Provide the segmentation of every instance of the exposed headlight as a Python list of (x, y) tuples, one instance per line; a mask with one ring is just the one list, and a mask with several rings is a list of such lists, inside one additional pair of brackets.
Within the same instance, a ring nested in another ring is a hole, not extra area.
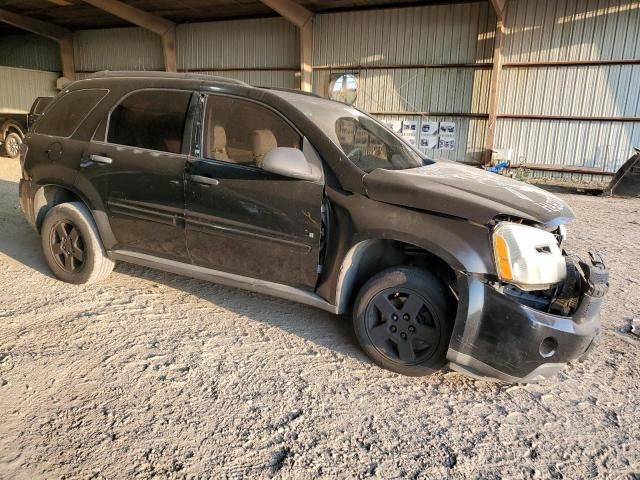
[(504, 282), (513, 284), (526, 291), (541, 290), (545, 289), (564, 280), (566, 276), (566, 263), (558, 245), (556, 237), (551, 233), (529, 226), (507, 222), (502, 222), (493, 230), (493, 246), (498, 276)]

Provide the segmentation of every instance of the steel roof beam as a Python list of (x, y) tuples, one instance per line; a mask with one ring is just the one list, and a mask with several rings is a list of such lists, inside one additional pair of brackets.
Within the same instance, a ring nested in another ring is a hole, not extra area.
[(72, 32), (63, 27), (2, 9), (0, 9), (0, 22), (6, 23), (16, 27), (53, 40), (57, 42), (59, 47), (63, 76), (69, 80), (75, 80), (75, 71)]
[(266, 5), (295, 25), (300, 29), (300, 59), (301, 81), (301, 90), (311, 92), (312, 90), (312, 64), (313, 42), (313, 12), (291, 0), (260, 0)]
[(507, 0), (489, 0), (492, 5), (499, 19), (502, 19), (504, 14), (505, 9)]
[(298, 28), (302, 28), (313, 19), (313, 13), (309, 10), (292, 0), (260, 0), (266, 5), (291, 22), (295, 24)]
[(71, 31), (63, 27), (36, 19), (2, 9), (0, 9), (0, 21), (45, 37), (55, 40), (59, 40), (71, 36)]

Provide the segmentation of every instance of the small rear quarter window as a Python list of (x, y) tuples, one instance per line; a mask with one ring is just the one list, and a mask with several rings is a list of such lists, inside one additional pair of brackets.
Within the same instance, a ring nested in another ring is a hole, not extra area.
[(46, 108), (52, 100), (52, 98), (46, 97), (39, 97), (34, 104), (32, 109), (34, 114), (39, 115), (43, 113)]
[(81, 122), (98, 103), (109, 91), (105, 89), (85, 89), (68, 92), (58, 99), (55, 99), (44, 115), (38, 121), (35, 128), (35, 132), (41, 134), (63, 137), (68, 137), (73, 134)]

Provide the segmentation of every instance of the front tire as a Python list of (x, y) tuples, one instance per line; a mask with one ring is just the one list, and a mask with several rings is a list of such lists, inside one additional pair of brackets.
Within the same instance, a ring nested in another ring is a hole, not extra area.
[(82, 202), (70, 202), (58, 205), (49, 210), (44, 220), (41, 231), (41, 244), (45, 260), (56, 277), (68, 283), (77, 284), (86, 284), (99, 282), (107, 277), (114, 268), (115, 262), (108, 258), (101, 241), (94, 221), (90, 212)]
[(22, 139), (18, 133), (11, 132), (6, 135), (5, 140), (5, 150), (8, 157), (14, 159), (18, 158), (20, 155), (20, 148), (22, 144)]
[(396, 267), (381, 272), (370, 279), (362, 288), (355, 302), (353, 318), (355, 334), (362, 348), (377, 364), (389, 370), (409, 376), (421, 376), (428, 375), (442, 368), (446, 363), (446, 356), (455, 313), (450, 293), (442, 282), (430, 272), (410, 267)]

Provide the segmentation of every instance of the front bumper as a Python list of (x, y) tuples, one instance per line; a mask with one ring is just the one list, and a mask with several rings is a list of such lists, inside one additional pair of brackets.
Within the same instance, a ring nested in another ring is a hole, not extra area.
[(537, 381), (554, 375), (568, 363), (580, 357), (592, 347), (600, 336), (600, 310), (602, 299), (608, 288), (608, 274), (599, 256), (592, 256), (591, 264), (583, 262), (586, 280), (581, 287), (579, 303), (572, 317), (551, 314), (523, 305), (515, 299), (500, 292), (480, 278), (463, 275), (460, 280), (467, 283), (467, 289), (460, 289), (461, 295), (458, 314), (447, 356), (452, 368), (477, 378), (490, 378), (512, 383)]

